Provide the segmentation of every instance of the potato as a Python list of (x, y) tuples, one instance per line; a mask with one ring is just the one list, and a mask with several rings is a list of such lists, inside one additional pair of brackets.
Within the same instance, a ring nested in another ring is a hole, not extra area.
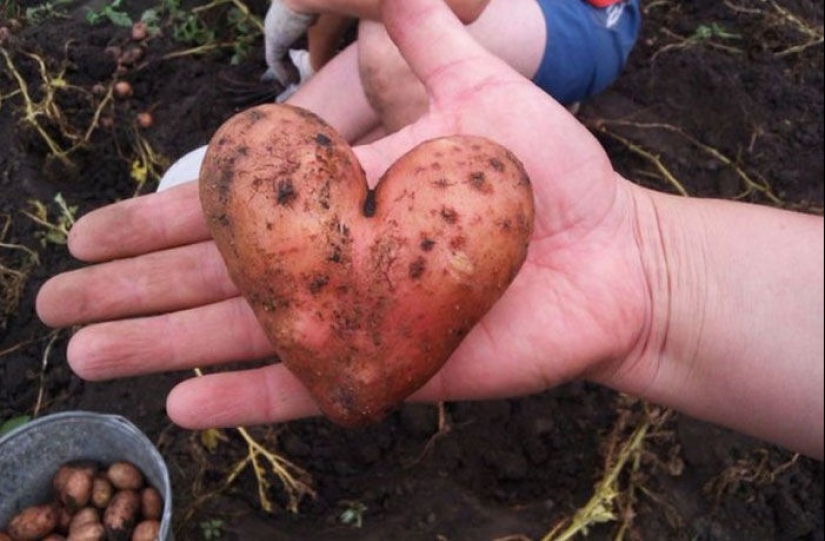
[(109, 537), (110, 541), (122, 541), (129, 540), (133, 529), (137, 521), (140, 508), (140, 496), (136, 491), (130, 490), (122, 490), (115, 494), (110, 504), (105, 510), (103, 518), (103, 523), (106, 533)]
[(430, 379), (510, 284), (526, 257), (534, 215), (531, 184), (518, 158), (498, 144), (480, 137), (458, 136), (427, 141), (399, 159), (370, 192), (361, 166), (348, 144), (316, 115), (288, 105), (265, 105), (242, 112), (225, 123), (212, 138), (201, 170), (200, 197), (206, 220), (233, 280), (248, 301), (282, 361), (304, 383), (324, 413), (339, 424), (354, 426), (376, 421)]
[[(41, 540), (44, 541), (66, 541), (67, 538), (65, 536), (58, 534), (51, 534)], [(2, 541), (2, 539), (0, 536), (0, 541)]]
[(160, 530), (160, 522), (156, 520), (145, 520), (137, 525), (132, 535), (131, 541), (156, 541)]
[(67, 541), (104, 541), (106, 538), (106, 531), (102, 523), (98, 522), (89, 522), (84, 524), (79, 528), (70, 532)]
[(99, 511), (92, 507), (87, 507), (80, 510), (71, 518), (71, 522), (69, 523), (68, 532), (71, 534), (76, 532), (90, 524), (100, 524), (100, 518)]
[(79, 509), (87, 505), (91, 497), (93, 477), (97, 468), (88, 464), (80, 465), (64, 465), (60, 467), (53, 477), (52, 484), (58, 499), (66, 508), (70, 513), (74, 513)]
[(143, 488), (144, 480), (142, 472), (134, 465), (128, 462), (120, 461), (110, 465), (107, 471), (107, 477), (116, 490), (132, 490), (136, 491)]
[(4, 532), (0, 532), (0, 541), (13, 541), (9, 535)]
[(58, 512), (58, 520), (56, 528), (58, 532), (64, 533), (68, 532), (73, 516), (64, 506), (60, 506)]
[(15, 541), (34, 541), (39, 540), (53, 532), (57, 526), (58, 520), (58, 507), (53, 504), (44, 504), (46, 505), (32, 506), (24, 509), (11, 519), (7, 527), (7, 531), (10, 537)]
[(158, 491), (152, 487), (146, 487), (141, 493), (141, 514), (144, 519), (158, 520), (161, 518), (163, 510), (163, 501)]
[(97, 475), (93, 481), (91, 499), (91, 503), (96, 507), (100, 509), (107, 507), (114, 494), (114, 488), (112, 484), (105, 475)]

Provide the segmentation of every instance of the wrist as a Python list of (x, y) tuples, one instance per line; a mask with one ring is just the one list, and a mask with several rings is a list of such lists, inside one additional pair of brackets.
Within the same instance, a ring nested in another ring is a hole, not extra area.
[(623, 361), (618, 361), (610, 372), (603, 372), (597, 380), (613, 388), (670, 407), (697, 418), (709, 421), (815, 456), (822, 456), (823, 350), (823, 238), (821, 218), (736, 202), (676, 197), (634, 187), (637, 244), (647, 286), (649, 306), (637, 344)]
[[(692, 235), (688, 216), (683, 216), (680, 198), (659, 193), (625, 181), (633, 209), (634, 248), (645, 286), (645, 310), (635, 335), (635, 340), (621, 357), (591, 374), (591, 379), (621, 392), (647, 398), (656, 394), (662, 377), (670, 369), (662, 364), (670, 355), (691, 356), (698, 339), (688, 326), (686, 335), (673, 335), (681, 313), (690, 313), (692, 308), (682, 305), (695, 303), (701, 305), (702, 284), (692, 281), (689, 288), (674, 287), (681, 264), (694, 265), (702, 259), (689, 256), (695, 250), (694, 243), (701, 244), (697, 236)], [(687, 272), (699, 278), (704, 274), (695, 270)]]

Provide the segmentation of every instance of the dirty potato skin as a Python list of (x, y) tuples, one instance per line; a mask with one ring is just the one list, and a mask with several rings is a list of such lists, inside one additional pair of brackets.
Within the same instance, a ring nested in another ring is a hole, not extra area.
[(56, 505), (52, 504), (33, 506), (24, 509), (12, 518), (7, 527), (8, 534), (14, 541), (36, 541), (48, 535), (57, 527), (58, 519), (58, 509)]
[(107, 536), (110, 541), (126, 541), (130, 538), (132, 530), (135, 526), (140, 508), (140, 497), (137, 492), (130, 490), (123, 490), (116, 493), (104, 513), (102, 521)]
[(207, 222), (233, 280), (249, 302), (283, 363), (304, 383), (325, 415), (341, 425), (354, 426), (377, 421), (432, 377), (513, 280), (525, 258), (533, 224), (533, 202), (530, 182), (520, 162), (505, 148), (481, 137), (459, 136), (428, 141), (396, 161), (371, 192), (357, 158), (346, 141), (314, 114), (288, 105), (266, 105), (240, 113), (223, 125), (211, 141), (200, 175), (200, 196)]
[(69, 512), (74, 513), (79, 509), (87, 505), (91, 497), (94, 472), (94, 465), (82, 464), (70, 464), (61, 466), (53, 477), (53, 486), (57, 494), (59, 499), (65, 506)]

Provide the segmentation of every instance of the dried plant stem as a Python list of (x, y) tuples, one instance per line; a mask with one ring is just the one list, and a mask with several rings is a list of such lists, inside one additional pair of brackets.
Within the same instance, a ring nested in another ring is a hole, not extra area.
[[(253, 438), (245, 427), (235, 427), (237, 431), (244, 440), (247, 446), (247, 455), (235, 465), (225, 479), (224, 484), (224, 489), (232, 485), (239, 475), (251, 465), (257, 481), (259, 501), (263, 510), (270, 513), (274, 511), (274, 506), (267, 493), (270, 486), (268, 476), (270, 472), (280, 481), (288, 500), (287, 509), (292, 512), (297, 512), (301, 500), (306, 496), (315, 498), (315, 492), (305, 479), (309, 479), (309, 474), (298, 466), (274, 452), (270, 451)], [(198, 376), (203, 376), (203, 372), (196, 367), (195, 372)]]
[[(33, 53), (22, 53), (35, 62), (38, 68), (43, 96), (38, 102), (34, 100), (27, 83), (14, 63), (10, 54), (4, 49), (0, 48), (7, 68), (17, 86), (16, 91), (0, 97), (0, 101), (21, 95), (23, 103), (23, 122), (35, 130), (49, 149), (50, 153), (67, 166), (71, 166), (70, 154), (89, 143), (92, 135), (97, 127), (104, 108), (113, 100), (113, 81), (108, 85), (102, 99), (96, 106), (89, 126), (81, 132), (70, 126), (56, 99), (58, 91), (72, 90), (85, 95), (90, 94), (87, 90), (67, 83), (64, 77), (66, 68), (56, 73), (50, 73), (43, 58)], [(64, 148), (48, 131), (41, 122), (40, 118), (45, 118), (60, 130), (60, 134), (72, 143)]]
[(39, 383), (38, 394), (35, 406), (32, 415), (35, 419), (38, 416), (42, 406), (45, 393), (45, 375), (48, 368), (51, 353), (55, 343), (60, 335), (60, 330), (54, 330), (48, 335), (49, 339), (47, 343), (42, 357), (39, 375)]
[[(596, 485), (592, 497), (572, 517), (557, 524), (541, 541), (566, 541), (578, 535), (586, 535), (593, 526), (609, 522), (620, 522), (615, 538), (620, 541), (631, 526), (635, 513), (633, 509), (637, 489), (644, 490), (638, 473), (642, 465), (642, 458), (650, 455), (645, 442), (671, 438), (670, 433), (664, 429), (665, 424), (671, 419), (673, 414), (671, 410), (657, 407), (642, 402), (643, 412), (639, 415), (620, 405), (618, 419), (606, 440), (604, 473)], [(626, 486), (621, 487), (620, 476), (626, 474)], [(629, 435), (623, 437), (632, 426), (633, 428)]]
[(233, 42), (224, 42), (220, 43), (209, 43), (195, 47), (179, 51), (175, 51), (165, 54), (162, 58), (166, 60), (190, 56), (195, 56), (209, 53), (210, 52), (222, 49), (232, 49), (237, 45)]
[[(643, 149), (629, 140), (607, 130), (605, 126), (621, 126), (641, 129), (664, 130), (675, 134), (685, 139), (699, 149), (711, 156), (725, 166), (731, 168), (740, 179), (744, 187), (743, 192), (738, 195), (736, 199), (741, 199), (755, 192), (759, 193), (775, 205), (784, 206), (784, 202), (774, 194), (770, 185), (766, 182), (758, 182), (733, 160), (719, 150), (700, 141), (680, 128), (666, 123), (646, 123), (623, 120), (616, 120), (601, 119), (591, 123), (591, 127), (624, 144), (628, 149), (652, 162), (662, 174), (665, 179), (673, 185), (675, 178), (662, 163), (659, 157)], [(674, 186), (683, 195), (687, 195), (685, 189)], [(676, 181), (680, 187), (682, 185)]]
[(591, 498), (584, 506), (577, 511), (568, 524), (562, 523), (548, 533), (541, 541), (566, 541), (579, 534), (585, 534), (593, 525), (615, 520), (615, 515), (612, 510), (615, 502), (620, 493), (618, 486), (618, 478), (624, 469), (627, 463), (641, 448), (644, 440), (651, 427), (650, 419), (646, 419), (638, 425), (630, 437), (624, 444), (597, 485)]

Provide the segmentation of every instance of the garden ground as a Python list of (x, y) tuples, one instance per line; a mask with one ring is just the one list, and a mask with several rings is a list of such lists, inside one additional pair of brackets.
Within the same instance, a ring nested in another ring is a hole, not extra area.
[[(262, 17), (264, 3), (220, 0), (207, 4), (175, 0), (95, 1), (53, 0), (47, 3), (0, 0), (0, 382), (0, 421), (72, 409), (124, 414), (148, 434), (168, 461), (174, 485), (175, 525), (178, 539), (480, 540), (529, 540), (587, 529), (594, 539), (823, 539), (823, 464), (578, 381), (536, 396), (492, 402), (405, 406), (376, 426), (348, 431), (319, 418), (243, 430), (189, 432), (172, 425), (163, 410), (167, 391), (189, 372), (102, 383), (85, 383), (69, 372), (64, 355), (70, 329), (52, 331), (37, 321), (32, 302), (40, 284), (55, 273), (78, 266), (61, 243), (74, 218), (109, 202), (151, 191), (164, 167), (190, 149), (206, 143), (216, 127), (252, 98), (263, 64), (258, 26), (243, 11)], [(823, 2), (811, 0), (646, 1), (643, 33), (625, 72), (615, 87), (584, 105), (578, 117), (601, 139), (622, 175), (649, 187), (693, 197), (721, 197), (821, 214), (823, 202)], [(149, 38), (133, 40), (129, 22), (143, 17), (149, 22)], [(114, 96), (115, 81), (129, 81), (131, 97)], [(275, 476), (273, 463), (287, 469), (284, 477)]]

